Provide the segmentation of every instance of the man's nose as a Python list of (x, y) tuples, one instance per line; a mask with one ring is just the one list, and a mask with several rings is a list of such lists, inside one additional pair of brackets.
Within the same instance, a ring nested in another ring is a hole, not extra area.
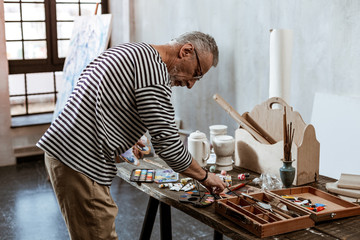
[(190, 89), (193, 87), (196, 81), (197, 80), (191, 80), (187, 82), (187, 88)]

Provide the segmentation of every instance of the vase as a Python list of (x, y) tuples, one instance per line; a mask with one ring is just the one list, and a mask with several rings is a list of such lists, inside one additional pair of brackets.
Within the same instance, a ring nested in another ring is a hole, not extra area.
[(295, 169), (292, 165), (292, 162), (294, 161), (283, 161), (282, 159), (283, 165), (279, 170), (280, 170), (280, 176), (283, 184), (285, 188), (287, 188), (291, 187), (292, 184), (295, 177)]

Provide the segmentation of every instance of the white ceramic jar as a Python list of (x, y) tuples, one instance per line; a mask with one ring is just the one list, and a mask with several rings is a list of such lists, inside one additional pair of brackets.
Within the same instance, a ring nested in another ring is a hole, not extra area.
[(233, 169), (232, 163), (233, 161), (233, 156), (235, 149), (235, 141), (234, 137), (227, 135), (220, 135), (214, 137), (213, 142), (214, 151), (216, 155), (216, 169), (222, 171), (220, 170), (224, 170), (229, 171)]
[(225, 125), (211, 125), (210, 127), (209, 125), (210, 133), (210, 142), (212, 146), (213, 144), (213, 139), (215, 136), (222, 135), (226, 135), (227, 133), (227, 128), (229, 128)]
[(188, 149), (193, 158), (199, 163), (199, 165), (203, 167), (207, 165), (207, 159), (209, 158), (210, 154), (210, 145), (208, 140), (207, 139), (205, 134), (197, 130), (198, 131), (192, 132), (188, 138)]

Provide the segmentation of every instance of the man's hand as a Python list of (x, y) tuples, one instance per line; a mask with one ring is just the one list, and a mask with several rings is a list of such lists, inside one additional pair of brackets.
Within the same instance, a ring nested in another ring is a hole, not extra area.
[(140, 149), (136, 146), (139, 146), (141, 148), (145, 147), (145, 144), (141, 142), (143, 141), (139, 140), (132, 148), (133, 149), (133, 153), (136, 157), (136, 158), (140, 159), (143, 158), (144, 154), (144, 153), (140, 151)]
[[(208, 176), (206, 180), (199, 182), (202, 184), (210, 191), (210, 193), (218, 194), (222, 192), (225, 188), (226, 187), (226, 183), (224, 182), (217, 176), (213, 173), (207, 172)], [(206, 174), (206, 171), (200, 167), (196, 160), (192, 159), (190, 166), (184, 171), (180, 173), (184, 174), (186, 176), (193, 178), (197, 180), (201, 180), (205, 178)]]
[(225, 189), (226, 185), (226, 183), (221, 180), (216, 174), (212, 173), (208, 173), (208, 177), (205, 181), (201, 182), (210, 192), (210, 193), (219, 194)]

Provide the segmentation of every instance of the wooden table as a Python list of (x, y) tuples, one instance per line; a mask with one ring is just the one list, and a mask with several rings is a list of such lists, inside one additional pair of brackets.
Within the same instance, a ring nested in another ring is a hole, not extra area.
[[(118, 176), (133, 186), (150, 196), (141, 234), (139, 239), (150, 239), (151, 234), (158, 207), (160, 204), (160, 229), (161, 239), (171, 240), (171, 206), (193, 217), (214, 229), (214, 239), (222, 239), (223, 234), (228, 237), (234, 239), (259, 239), (256, 236), (228, 220), (215, 212), (215, 208), (214, 204), (205, 208), (197, 208), (189, 204), (180, 203), (178, 199), (183, 192), (170, 191), (168, 188), (164, 189), (160, 189), (156, 183), (138, 183), (130, 181), (130, 173), (135, 168), (143, 168), (156, 169), (168, 167), (161, 159), (155, 158), (149, 158), (153, 163), (141, 161), (140, 166), (135, 166), (125, 162), (117, 164), (118, 170)], [(360, 216), (345, 218), (316, 224), (316, 226), (311, 228), (279, 235), (276, 236), (276, 239), (309, 239), (313, 240), (320, 239), (360, 239)], [(320, 176), (319, 181), (308, 185), (326, 191), (324, 183), (337, 181), (328, 177)], [(240, 172), (250, 172), (254, 179), (258, 174), (236, 167), (229, 173), (235, 177)], [(263, 238), (266, 239), (274, 239), (274, 237)]]

